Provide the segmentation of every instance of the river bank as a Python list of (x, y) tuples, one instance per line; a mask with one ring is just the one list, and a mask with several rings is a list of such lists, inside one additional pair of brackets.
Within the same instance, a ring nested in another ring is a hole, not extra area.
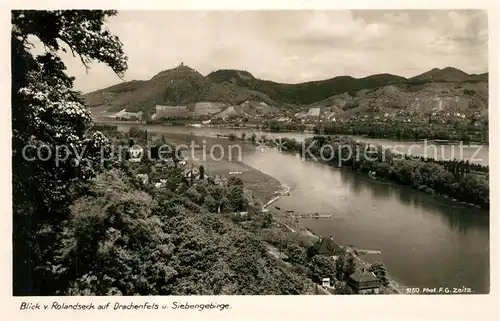
[[(432, 191), (427, 191), (426, 193), (433, 196), (448, 199), (452, 201), (466, 206), (473, 207), (480, 209), (482, 208), (481, 206), (471, 203), (459, 200), (444, 194), (439, 194)], [(370, 173), (367, 173), (357, 172), (364, 177), (380, 184), (385, 184), (395, 186), (400, 186), (402, 185), (395, 182), (388, 179), (376, 177), (377, 176), (370, 175)]]
[(300, 142), (292, 138), (283, 137), (278, 141), (264, 137), (257, 141), (253, 139), (252, 143), (258, 146), (266, 146), (266, 148), (276, 148), (281, 152), (296, 154), (303, 158), (321, 162), (333, 166), (350, 168), (354, 171), (368, 175), (371, 179), (376, 178), (406, 186), (433, 195), (445, 196), (454, 200), (489, 210), (489, 167), (478, 165), (463, 161), (440, 161), (433, 159), (413, 156), (394, 152), (378, 145), (364, 143), (350, 138), (330, 136), (316, 136)]
[[(316, 235), (308, 229), (303, 227), (298, 224), (298, 221), (294, 221), (286, 220), (287, 215), (284, 215), (286, 211), (279, 209), (277, 213), (273, 209), (273, 216), (276, 220), (290, 231), (290, 232), (310, 236), (316, 242), (321, 236)], [(368, 269), (372, 264), (362, 259), (358, 253), (369, 254), (381, 254), (381, 251), (367, 250), (358, 249), (350, 246), (346, 246), (341, 244), (336, 244), (340, 247), (343, 248), (354, 257), (356, 264), (359, 268)], [(389, 276), (387, 278), (389, 283), (386, 287), (384, 294), (404, 294), (406, 287), (396, 281)], [(282, 184), (283, 190), (279, 192), (279, 194), (266, 203), (262, 208), (265, 209), (269, 206), (285, 196), (292, 196), (293, 192), (291, 194), (291, 188), (285, 184)]]
[[(284, 227), (290, 232), (300, 236), (310, 238), (311, 244), (322, 238), (308, 229), (301, 226), (300, 221), (291, 217), (285, 210), (275, 206), (274, 208), (270, 206), (284, 197), (293, 197), (293, 192), (290, 186), (278, 181), (281, 186), (272, 192), (267, 183), (267, 195), (263, 195), (261, 189), (263, 181), (273, 181), (272, 185), (276, 184), (276, 179), (254, 168), (249, 168), (241, 162), (237, 162), (240, 171), (238, 175), (242, 180), (245, 185), (250, 184), (248, 188), (252, 193), (261, 196), (260, 201), (262, 202), (267, 201), (261, 208), (270, 212), (273, 216), (273, 218), (278, 225)], [(343, 248), (353, 256), (358, 267), (367, 269), (372, 265), (361, 257), (364, 254), (381, 254), (381, 251), (366, 250), (358, 249), (348, 245), (336, 244), (340, 247)], [(404, 286), (398, 283), (389, 276), (388, 279), (389, 283), (384, 290), (384, 294), (404, 294)], [(255, 184), (255, 177), (260, 177), (257, 181), (261, 184)], [(232, 162), (231, 168), (235, 168), (235, 162)], [(222, 175), (226, 172), (218, 171), (217, 173)], [(204, 167), (212, 165), (205, 163)], [(290, 263), (283, 261), (283, 264)], [(280, 255), (279, 260), (283, 259)], [(247, 174), (242, 176), (243, 172)], [(323, 289), (324, 292), (329, 292), (327, 291)]]
[[(196, 132), (192, 136), (189, 131), (180, 133), (177, 127), (173, 133), (163, 128), (146, 126), (147, 132), (172, 137), (179, 137), (179, 143), (188, 143), (193, 140), (200, 146), (205, 139), (209, 149), (211, 144), (226, 146), (241, 146), (243, 155), (240, 165), (247, 170), (235, 169), (235, 162), (213, 161), (215, 167), (226, 173), (242, 171), (238, 175), (253, 183), (255, 191), (266, 190), (257, 197), (263, 199), (261, 206), (283, 192), (282, 183), (290, 187), (292, 197), (283, 195), (266, 208), (282, 222), (295, 231), (295, 224), (299, 224), (304, 234), (309, 230), (323, 237), (335, 234), (338, 244), (352, 244), (358, 248), (380, 250), (381, 255), (360, 255), (366, 262), (382, 261), (397, 282), (414, 287), (432, 287), (438, 284), (451, 287), (466, 284), (475, 289), (475, 293), (487, 293), (489, 286), (488, 271), (489, 243), (489, 222), (487, 212), (440, 197), (418, 192), (406, 186), (376, 182), (348, 168), (337, 168), (315, 162), (305, 161), (288, 153), (282, 153), (272, 149), (261, 151), (249, 142), (232, 141), (204, 135), (217, 132)], [(285, 212), (291, 210), (300, 213), (336, 214), (331, 217), (322, 219), (301, 218), (296, 222)], [(283, 234), (292, 231), (283, 225)], [(128, 131), (128, 127), (119, 127), (123, 131)], [(441, 267), (437, 270), (432, 267), (437, 264)], [(266, 178), (261, 172), (273, 179)]]
[[(293, 197), (293, 191), (291, 187), (264, 173), (235, 159), (229, 159), (229, 153), (221, 153), (221, 158), (216, 160), (210, 157), (204, 158), (203, 156), (204, 152), (203, 148), (198, 148), (193, 155), (184, 155), (188, 162), (196, 166), (202, 165), (208, 173), (213, 173), (227, 177), (234, 176), (238, 177), (243, 181), (245, 188), (249, 190), (256, 199), (256, 202), (262, 204), (261, 209), (271, 213), (276, 226), (280, 226), (290, 233), (294, 234), (303, 239), (307, 239), (311, 244), (317, 241), (321, 237), (301, 225), (299, 220), (292, 217), (283, 209), (277, 206), (271, 206), (284, 197)], [(357, 249), (339, 244), (339, 246), (344, 248), (353, 255), (358, 266), (368, 268), (371, 264), (365, 261), (357, 254)], [(187, 139), (194, 139), (197, 145), (196, 137), (189, 137), (185, 135), (167, 135), (166, 139), (175, 144), (185, 144)], [(395, 282), (389, 279), (389, 286), (385, 288), (384, 293), (403, 293), (401, 289), (397, 286)], [(204, 148), (208, 149), (220, 141), (213, 139), (205, 138)], [(250, 148), (255, 148), (252, 144), (246, 144)], [(283, 261), (286, 266), (288, 262)]]
[[(284, 128), (272, 129), (269, 125), (253, 124), (249, 124), (209, 123), (207, 124), (187, 121), (175, 122), (147, 121), (130, 121), (101, 118), (96, 118), (93, 122), (100, 124), (110, 124), (136, 126), (152, 125), (169, 127), (176, 126), (190, 128), (198, 128), (227, 130), (246, 131), (255, 131), (272, 134), (279, 134), (283, 133), (292, 134), (313, 134), (329, 136), (351, 136), (373, 140), (394, 140), (410, 142), (421, 141), (431, 141), (439, 143), (452, 144), (459, 143), (464, 141), (456, 139), (436, 137), (437, 138), (426, 138), (404, 137), (397, 135), (390, 137), (386, 135), (368, 134), (364, 133), (354, 134), (349, 131), (345, 131), (344, 133), (338, 132), (326, 133), (321, 131), (313, 124), (307, 124), (304, 130), (282, 129)], [(465, 141), (469, 145), (489, 145), (489, 141), (487, 137), (485, 140), (469, 140)]]

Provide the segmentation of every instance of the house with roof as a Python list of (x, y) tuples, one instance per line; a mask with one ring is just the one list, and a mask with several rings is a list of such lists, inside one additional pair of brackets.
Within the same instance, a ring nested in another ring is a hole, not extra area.
[(321, 114), (321, 108), (317, 107), (315, 108), (310, 108), (308, 111), (308, 116), (317, 117), (319, 117)]
[(150, 180), (154, 184), (155, 188), (160, 188), (168, 183), (168, 179), (164, 178), (157, 178), (159, 177)]
[(199, 170), (191, 164), (186, 164), (186, 165), (183, 170), (184, 176), (187, 178), (196, 177), (196, 176), (199, 172)]
[(333, 236), (329, 236), (331, 237), (321, 237), (313, 246), (313, 247), (318, 255), (329, 256), (333, 256), (335, 257), (341, 255), (344, 251), (345, 250), (341, 247), (334, 241)]
[(156, 105), (155, 107), (155, 111), (154, 115), (156, 120), (159, 120), (163, 118), (170, 117), (186, 117), (191, 115), (192, 113), (188, 110), (188, 106), (186, 105)]
[(322, 285), (324, 288), (328, 288), (332, 287), (331, 284), (331, 282), (330, 278), (322, 278)]
[(144, 184), (148, 184), (149, 182), (149, 178), (148, 174), (137, 174), (136, 177)]
[(359, 270), (355, 272), (349, 276), (347, 282), (349, 286), (353, 289), (356, 294), (370, 294), (374, 293), (377, 294), (380, 292), (380, 288), (382, 284), (381, 280), (372, 272), (369, 272), (364, 268), (359, 271)]
[(221, 186), (223, 186), (227, 185), (227, 183), (228, 179), (221, 175), (216, 175), (214, 180), (214, 184)]
[(127, 158), (129, 162), (140, 162), (142, 158), (143, 154), (143, 149), (141, 146), (137, 146), (135, 145), (131, 147), (126, 151), (126, 158)]
[(119, 120), (141, 120), (143, 115), (143, 114), (141, 111), (136, 113), (131, 112), (127, 112), (126, 109), (123, 109), (118, 112), (110, 116), (110, 118), (113, 118)]

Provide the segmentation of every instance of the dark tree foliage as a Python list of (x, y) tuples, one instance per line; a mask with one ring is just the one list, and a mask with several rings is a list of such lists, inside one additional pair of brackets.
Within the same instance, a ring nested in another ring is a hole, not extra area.
[(347, 281), (347, 279), (351, 274), (355, 272), (355, 267), (356, 269), (354, 258), (352, 254), (350, 253), (343, 253), (345, 254), (339, 256), (335, 263), (336, 271), (336, 278), (340, 281)]
[(438, 123), (433, 125), (431, 118), (431, 123), (408, 123), (393, 121), (388, 122), (351, 120), (326, 123), (316, 126), (314, 130), (316, 134), (339, 135), (364, 135), (374, 138), (401, 139), (438, 139), (471, 142), (489, 142), (488, 127), (486, 123), (479, 127), (472, 125), (466, 125), (459, 122), (447, 124)]
[(307, 256), (306, 249), (302, 247), (297, 244), (292, 243), (287, 245), (286, 250), (290, 262), (291, 262), (303, 265), (307, 263)]
[[(93, 61), (99, 61), (108, 65), (119, 75), (123, 75), (127, 66), (121, 42), (103, 26), (105, 19), (117, 13), (113, 11), (67, 10), (51, 11), (17, 10), (12, 12), (11, 50), (12, 98), (12, 134), (14, 255), (14, 293), (18, 295), (25, 294), (51, 294), (57, 285), (51, 279), (52, 246), (57, 243), (60, 223), (68, 215), (68, 206), (75, 198), (81, 183), (92, 177), (101, 165), (99, 154), (103, 150), (107, 150), (108, 139), (99, 132), (87, 134), (91, 121), (90, 114), (85, 109), (76, 92), (72, 88), (74, 79), (66, 74), (66, 67), (58, 55), (59, 51), (70, 51), (86, 65)], [(42, 55), (34, 55), (31, 51), (32, 45), (29, 41), (34, 38), (41, 42), (45, 51)], [(45, 149), (45, 162), (36, 157), (36, 148)], [(81, 160), (76, 154), (85, 151)], [(67, 149), (55, 148), (66, 145)], [(60, 155), (60, 162), (55, 158)]]
[(80, 197), (71, 208), (71, 215), (65, 224), (61, 243), (57, 248), (54, 269), (59, 285), (58, 294), (83, 295), (167, 295), (302, 294), (306, 290), (305, 278), (292, 271), (281, 268), (269, 254), (258, 235), (242, 229), (223, 216), (210, 213), (204, 208), (194, 209), (184, 196), (167, 190), (150, 193), (138, 190), (128, 182), (127, 174), (119, 170), (112, 170), (98, 176), (91, 184), (91, 189), (95, 191), (93, 195)]
[(270, 121), (268, 124), (268, 130), (271, 132), (281, 132), (298, 131), (303, 132), (305, 129), (305, 125), (297, 123), (284, 123), (276, 121)]
[(243, 186), (243, 180), (242, 182), (241, 178), (234, 176), (230, 176), (228, 180), (228, 185), (231, 186)]
[(320, 255), (316, 255), (312, 257), (308, 264), (308, 267), (310, 271), (310, 275), (311, 279), (317, 283), (321, 283), (323, 278), (330, 278), (331, 280), (335, 280), (336, 273), (335, 262), (332, 258)]
[(386, 268), (384, 264), (379, 262), (373, 262), (375, 263), (371, 264), (368, 270), (368, 271), (372, 272), (381, 280), (383, 285), (386, 286), (389, 284), (389, 281), (387, 277), (387, 272)]

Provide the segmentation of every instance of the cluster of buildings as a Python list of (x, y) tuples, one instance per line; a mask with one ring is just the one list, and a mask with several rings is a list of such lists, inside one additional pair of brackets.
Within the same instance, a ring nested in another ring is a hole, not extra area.
[[(363, 294), (374, 293), (378, 294), (382, 285), (381, 280), (373, 273), (364, 268), (357, 270), (348, 277), (347, 283), (356, 294)], [(345, 250), (338, 245), (333, 239), (333, 237), (326, 238), (321, 238), (315, 245), (318, 255), (328, 256), (337, 259)], [(322, 278), (322, 287), (333, 289), (330, 278)]]
[(318, 120), (318, 119), (335, 121), (335, 111), (330, 107), (312, 107), (314, 108), (310, 108), (306, 111), (297, 113), (294, 116), (295, 118), (303, 121), (314, 120)]
[[(224, 122), (230, 120), (234, 123), (241, 119), (246, 123), (263, 123), (270, 120), (286, 123), (291, 122), (311, 123), (343, 121), (343, 112), (339, 114), (344, 108), (346, 104), (353, 103), (352, 97), (346, 94), (311, 105), (307, 109), (296, 113), (268, 105), (264, 102), (246, 101), (238, 105), (233, 105), (217, 102), (200, 102), (178, 105), (156, 105), (154, 112), (149, 120), (158, 120), (169, 118), (195, 119), (199, 121), (204, 121), (206, 125), (211, 121), (216, 122), (221, 120)], [(464, 120), (468, 117), (462, 112), (446, 112), (451, 110), (460, 111), (471, 110), (470, 104), (476, 102), (476, 98), (435, 94), (431, 96), (427, 93), (417, 97), (408, 96), (400, 99), (391, 92), (389, 96), (378, 97), (369, 95), (365, 98), (355, 100), (354, 105), (364, 107), (369, 106), (371, 112), (377, 112), (369, 116), (364, 112), (358, 113), (354, 111), (349, 113), (344, 120), (357, 120), (364, 122), (371, 120), (390, 121), (394, 119), (398, 119), (403, 122), (418, 122), (424, 110), (428, 110), (426, 117), (439, 118), (444, 124), (446, 120), (455, 119)], [(124, 109), (109, 117), (119, 120), (133, 120), (146, 121), (142, 112), (128, 112)], [(381, 107), (391, 107), (392, 111), (384, 113), (385, 109)], [(415, 111), (415, 115), (406, 115), (406, 112)], [(406, 106), (409, 108), (400, 108), (402, 106)]]
[(143, 114), (142, 112), (137, 112), (135, 113), (131, 112), (127, 112), (126, 109), (123, 109), (118, 112), (110, 116), (109, 117), (116, 120), (129, 120), (127, 121), (134, 120), (138, 120), (138, 121), (142, 120)]
[(182, 105), (155, 105), (155, 113), (151, 116), (151, 120), (159, 120), (163, 118), (178, 117), (187, 117), (206, 116), (213, 115), (219, 113), (224, 107), (225, 109), (225, 104), (221, 103), (209, 102), (200, 102), (196, 103)]
[[(172, 158), (167, 158), (165, 159), (155, 159), (151, 165), (149, 174), (143, 173), (136, 174), (136, 177), (144, 184), (154, 184), (155, 188), (160, 188), (168, 183), (168, 178), (166, 169), (176, 167), (180, 169), (183, 175), (188, 181), (201, 180), (211, 180), (215, 185), (226, 186), (229, 180), (225, 177), (217, 174), (210, 176), (206, 173), (201, 173), (199, 168), (190, 163), (183, 160), (177, 162)], [(143, 150), (137, 147), (128, 149), (130, 157), (127, 159), (131, 163), (140, 163), (143, 154)]]

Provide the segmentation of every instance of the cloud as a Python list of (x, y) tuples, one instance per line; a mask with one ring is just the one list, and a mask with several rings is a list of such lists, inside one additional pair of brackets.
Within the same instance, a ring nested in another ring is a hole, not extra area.
[(488, 37), (488, 18), (486, 13), (481, 11), (460, 11), (451, 11), (447, 12), (440, 12), (433, 15), (430, 19), (430, 24), (434, 27), (438, 34), (438, 38), (442, 39), (444, 38), (456, 43), (458, 45), (468, 46), (477, 45), (487, 45)]
[[(226, 11), (198, 12), (194, 11), (142, 12), (125, 11), (110, 19), (108, 26), (123, 41), (125, 53), (129, 56), (129, 69), (126, 75), (126, 80), (150, 78), (160, 71), (175, 67), (181, 62), (205, 74), (218, 69), (229, 68), (247, 70), (257, 77), (282, 82), (298, 82), (324, 79), (342, 75), (358, 77), (387, 72), (409, 77), (436, 67), (453, 66), (470, 73), (481, 73), (487, 71), (487, 48), (488, 30), (487, 15), (481, 11), (414, 10), (410, 11), (294, 11)], [(77, 88), (86, 92), (112, 85), (120, 81), (109, 68), (101, 64), (94, 64), (87, 75), (78, 59), (63, 55), (70, 74), (75, 75)]]
[(401, 24), (407, 25), (410, 24), (410, 17), (408, 13), (399, 13), (391, 12), (389, 13), (385, 13), (383, 16), (384, 18), (388, 23)]

